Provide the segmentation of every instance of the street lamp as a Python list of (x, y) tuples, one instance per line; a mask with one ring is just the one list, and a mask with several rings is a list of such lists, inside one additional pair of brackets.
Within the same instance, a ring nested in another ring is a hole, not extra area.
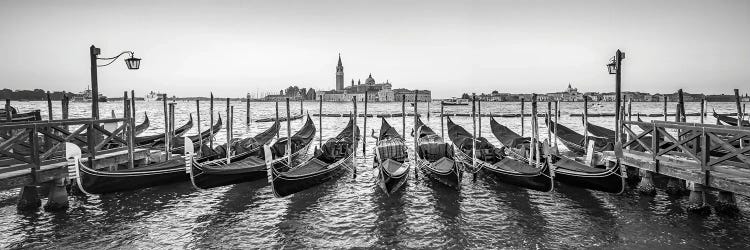
[[(133, 70), (139, 69), (140, 65), (140, 58), (134, 58), (134, 52), (130, 51), (125, 51), (121, 53), (114, 57), (104, 58), (99, 58), (98, 56), (100, 53), (100, 49), (91, 44), (90, 49), (91, 77), (92, 103), (92, 116), (95, 120), (99, 118), (98, 101), (98, 91), (97, 68), (100, 67), (104, 67), (109, 65), (113, 63), (117, 59), (121, 56), (125, 54), (129, 54), (130, 58), (124, 60), (128, 69)], [(97, 60), (108, 61), (102, 65), (98, 65)]]
[(607, 66), (609, 74), (616, 74), (615, 107), (616, 124), (615, 128), (616, 142), (620, 143), (622, 139), (621, 136), (621, 108), (620, 110), (621, 102), (621, 63), (624, 58), (624, 53), (618, 49), (615, 55)]

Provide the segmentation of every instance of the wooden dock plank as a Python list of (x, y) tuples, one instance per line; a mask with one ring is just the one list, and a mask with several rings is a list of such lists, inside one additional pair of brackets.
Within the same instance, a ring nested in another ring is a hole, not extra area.
[[(15, 188), (34, 184), (32, 174), (30, 169), (18, 170), (0, 174), (0, 190)], [(39, 183), (48, 182), (59, 178), (63, 178), (68, 175), (67, 164), (67, 160), (55, 163), (41, 166), (37, 173), (38, 173)]]

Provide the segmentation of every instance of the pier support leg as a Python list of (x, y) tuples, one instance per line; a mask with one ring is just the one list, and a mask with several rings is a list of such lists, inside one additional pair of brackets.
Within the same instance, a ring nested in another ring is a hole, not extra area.
[(627, 184), (632, 186), (637, 184), (641, 181), (641, 177), (638, 169), (637, 168), (628, 166), (627, 168), (626, 166), (626, 172), (627, 176), (626, 180)]
[(710, 207), (706, 203), (704, 188), (702, 184), (693, 183), (690, 188), (691, 190), (687, 207), (687, 211), (694, 213), (703, 214), (710, 214)]
[(38, 196), (37, 186), (25, 186), (21, 188), (17, 203), (17, 209), (21, 211), (32, 211), (38, 209), (41, 205), (41, 201)]
[(675, 195), (677, 196), (685, 194), (687, 190), (685, 185), (682, 180), (675, 178), (669, 177), (666, 188), (666, 192), (671, 195)]
[(65, 183), (65, 179), (60, 178), (55, 180), (51, 183), (50, 183), (47, 203), (44, 206), (44, 210), (49, 212), (60, 211), (65, 211), (68, 207), (69, 204), (68, 199), (68, 195)]
[(650, 172), (646, 170), (640, 170), (640, 173), (641, 179), (637, 187), (638, 191), (642, 194), (646, 195), (653, 196), (657, 193), (656, 192), (653, 180), (653, 174)]
[(719, 191), (715, 207), (716, 212), (719, 213), (729, 214), (737, 212), (738, 210), (734, 193), (726, 191)]

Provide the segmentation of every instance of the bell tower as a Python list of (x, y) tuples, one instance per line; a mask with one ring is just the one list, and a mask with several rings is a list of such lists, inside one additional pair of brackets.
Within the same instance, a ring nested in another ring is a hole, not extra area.
[(344, 88), (344, 74), (343, 67), (340, 55), (339, 53), (338, 64), (336, 68), (336, 90), (343, 90)]

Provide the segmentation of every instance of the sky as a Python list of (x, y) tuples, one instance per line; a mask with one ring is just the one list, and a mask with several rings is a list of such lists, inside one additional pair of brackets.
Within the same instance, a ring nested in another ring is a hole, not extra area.
[(88, 47), (92, 44), (100, 48), (105, 58), (129, 49), (142, 59), (140, 70), (129, 71), (122, 60), (98, 69), (100, 92), (108, 96), (121, 96), (124, 91), (133, 89), (139, 96), (153, 90), (179, 96), (207, 96), (210, 92), (223, 97), (242, 97), (247, 93), (277, 92), (289, 85), (326, 90), (335, 89), (335, 69), (339, 52), (343, 60), (346, 84), (352, 79), (364, 81), (370, 72), (377, 82), (391, 81), (395, 88), (430, 89), (434, 98), (444, 98), (472, 92), (544, 93), (561, 91), (570, 83), (581, 91), (614, 92), (614, 77), (608, 74), (605, 66), (618, 48), (627, 54), (622, 69), (623, 90), (656, 93), (672, 93), (681, 88), (690, 93), (732, 94), (734, 87), (749, 93), (750, 60), (750, 1), (601, 1), (437, 1), (137, 1), (39, 1), (1, 0), (0, 8), (0, 88), (82, 91), (90, 84), (90, 65)]

